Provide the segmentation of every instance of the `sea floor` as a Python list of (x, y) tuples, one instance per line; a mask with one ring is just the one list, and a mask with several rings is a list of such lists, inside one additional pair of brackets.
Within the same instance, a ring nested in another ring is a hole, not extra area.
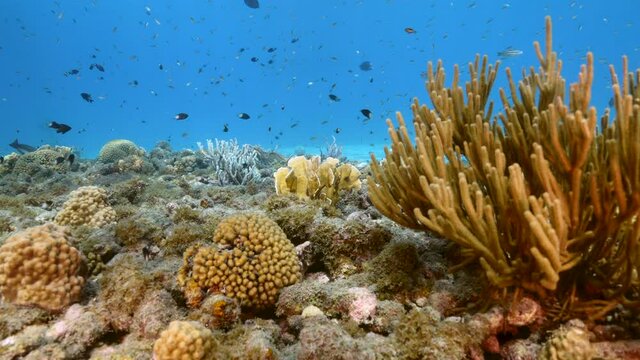
[[(363, 173), (361, 188), (340, 193), (336, 201), (314, 200), (276, 194), (273, 174), (288, 158), (272, 153), (262, 156), (259, 167), (260, 177), (245, 185), (221, 185), (214, 168), (191, 152), (173, 151), (165, 144), (146, 153), (111, 159), (69, 161), (65, 148), (51, 147), (38, 155), (15, 155), (0, 164), (0, 260), (0, 351), (0, 359), (402, 359), (640, 359), (640, 328), (637, 321), (623, 322), (611, 318), (597, 324), (580, 318), (560, 323), (551, 321), (534, 298), (522, 297), (484, 307), (471, 307), (475, 303), (487, 303), (489, 294), (482, 270), (475, 266), (452, 272), (459, 250), (452, 242), (401, 227), (383, 216), (369, 203), (366, 179), (370, 147), (344, 147), (343, 154)], [(25, 276), (23, 264), (34, 258), (43, 263), (61, 258), (58, 252), (20, 252), (9, 246), (19, 240), (27, 249), (37, 238), (24, 230), (52, 222), (65, 224), (65, 241), (79, 252), (82, 265), (74, 272), (62, 267), (71, 260), (57, 261), (56, 277), (79, 276), (83, 279), (77, 293), (69, 286), (62, 293), (51, 290), (44, 298), (22, 296), (26, 288), (36, 292), (54, 285)], [(261, 239), (258, 245), (271, 248), (269, 252), (217, 262), (220, 254), (235, 252), (246, 239)], [(259, 216), (262, 225), (243, 232), (242, 225), (224, 227), (233, 216)], [(225, 285), (202, 286), (198, 276), (211, 276), (211, 285), (217, 270), (227, 275)], [(99, 208), (101, 216), (81, 225), (76, 213)], [(269, 295), (259, 300), (260, 306), (251, 306), (252, 286)], [(70, 205), (81, 194), (94, 194), (90, 205)], [(291, 249), (293, 256), (276, 266), (269, 262)], [(232, 232), (233, 246), (215, 243)], [(281, 229), (290, 245), (282, 245), (277, 232)], [(13, 266), (5, 265), (19, 255), (27, 257)], [(276, 274), (295, 274), (299, 275), (286, 278)]]

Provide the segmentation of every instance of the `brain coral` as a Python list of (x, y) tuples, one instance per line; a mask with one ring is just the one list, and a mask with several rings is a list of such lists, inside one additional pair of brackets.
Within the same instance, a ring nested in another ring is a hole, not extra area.
[(69, 244), (69, 235), (64, 228), (51, 224), (47, 224), (26, 229), (9, 237), (0, 248), (0, 294), (4, 300), (21, 305), (35, 305), (51, 311), (57, 311), (79, 299), (84, 281), (83, 277), (78, 274), (83, 261), (80, 252)]
[(217, 347), (217, 343), (213, 336), (212, 332), (200, 323), (193, 321), (172, 321), (156, 341), (153, 348), (153, 358), (156, 360), (171, 360), (178, 359), (191, 360), (210, 359), (214, 358), (214, 352)]
[(45, 169), (60, 172), (64, 172), (68, 170), (70, 164), (66, 161), (59, 161), (56, 159), (61, 158), (66, 159), (72, 152), (71, 148), (67, 147), (43, 147), (38, 150), (20, 155), (16, 161), (13, 170), (15, 173), (22, 174), (33, 175), (40, 171)]
[(83, 225), (98, 228), (113, 222), (116, 220), (116, 213), (107, 203), (108, 196), (105, 190), (94, 186), (85, 186), (77, 189), (70, 193), (70, 197), (63, 205), (63, 209), (55, 216), (55, 222), (60, 225), (78, 226)]
[(229, 297), (238, 299), (243, 306), (262, 308), (268, 307), (274, 304), (280, 289), (296, 282), (301, 276), (299, 263), (293, 246), (279, 226), (263, 214), (240, 214), (228, 217), (222, 220), (214, 232), (214, 246), (191, 247), (185, 252), (183, 265), (179, 273), (178, 280), (184, 291), (190, 306), (197, 306), (202, 300), (203, 290), (213, 293), (221, 293)]
[(98, 156), (98, 161), (104, 163), (115, 163), (119, 161), (124, 159), (129, 156), (134, 155), (140, 156), (144, 155), (144, 151), (131, 141), (123, 139), (118, 139), (107, 142), (101, 149)]

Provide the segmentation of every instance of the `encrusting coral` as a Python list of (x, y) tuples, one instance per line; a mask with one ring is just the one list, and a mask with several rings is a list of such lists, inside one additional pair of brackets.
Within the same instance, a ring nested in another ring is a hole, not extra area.
[(584, 314), (597, 319), (618, 305), (640, 306), (638, 271), (640, 247), (640, 91), (640, 72), (630, 73), (624, 57), (622, 83), (611, 66), (615, 113), (605, 112), (597, 129), (597, 111), (590, 105), (593, 74), (593, 55), (588, 53), (577, 82), (569, 87), (569, 97), (565, 101), (565, 80), (561, 77), (562, 63), (552, 50), (551, 19), (546, 19), (546, 50), (533, 43), (541, 66), (538, 71), (531, 69), (517, 85), (507, 68), (510, 96), (501, 88), (500, 97), (505, 110), (492, 120), (493, 104), (488, 101), (499, 63), (488, 65), (486, 57), (469, 65), (470, 81), (461, 86), (457, 66), (451, 87), (444, 87), (445, 73), (440, 61), (435, 69), (429, 63), (427, 86), (433, 109), (414, 101), (412, 107), (416, 140), (412, 145), (403, 117), (398, 113), (399, 128), (387, 121), (392, 142), (391, 150), (385, 148), (386, 158), (381, 164), (372, 156), (372, 175), (369, 179), (370, 200), (382, 213), (402, 226), (430, 231), (458, 243), (467, 263), (479, 261), (492, 285), (536, 294), (549, 302), (557, 314)]
[(60, 225), (78, 226), (83, 225), (87, 225), (95, 228), (99, 228), (116, 221), (116, 213), (107, 203), (108, 196), (104, 189), (94, 186), (85, 186), (72, 191), (69, 198), (63, 205), (63, 209), (55, 216), (55, 222)]
[(9, 237), (0, 248), (0, 294), (5, 301), (21, 305), (35, 305), (50, 311), (58, 311), (79, 299), (84, 282), (84, 278), (79, 274), (83, 260), (80, 252), (69, 244), (69, 235), (64, 228), (51, 224), (47, 224), (26, 229)]
[(299, 263), (293, 246), (276, 223), (265, 216), (260, 214), (251, 213), (234, 215), (223, 219), (216, 228), (213, 240), (215, 246), (191, 246), (183, 255), (184, 261), (178, 275), (178, 282), (182, 288), (190, 306), (198, 306), (203, 299), (203, 290), (214, 294), (218, 293), (239, 300), (241, 305), (256, 308), (265, 308), (274, 304), (280, 289), (298, 281), (301, 276)]
[(337, 202), (340, 190), (360, 189), (362, 183), (359, 179), (360, 173), (358, 169), (350, 164), (343, 164), (338, 166), (339, 160), (334, 158), (329, 157), (321, 162), (320, 156), (315, 156), (308, 159), (303, 156), (296, 156), (289, 160), (286, 167), (279, 168), (274, 174), (276, 193), (280, 195), (284, 195), (292, 193), (297, 195), (301, 199), (327, 199), (333, 203)]
[(161, 334), (159, 339), (155, 343), (153, 349), (153, 358), (156, 360), (163, 360), (186, 359), (191, 360), (214, 359), (214, 353), (218, 345), (211, 331), (198, 322), (192, 321), (173, 321), (169, 325)]

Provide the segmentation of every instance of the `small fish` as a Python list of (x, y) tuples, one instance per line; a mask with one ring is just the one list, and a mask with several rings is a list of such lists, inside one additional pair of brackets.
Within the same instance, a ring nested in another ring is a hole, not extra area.
[(160, 69), (158, 70), (164, 70), (164, 68), (162, 64), (159, 64), (158, 68)]
[(238, 116), (240, 119), (246, 120), (250, 119), (250, 115), (246, 113), (239, 113)]
[(69, 163), (70, 166), (73, 165), (73, 164), (75, 160), (75, 155), (73, 154), (69, 154), (68, 158), (67, 159)]
[(188, 118), (190, 116), (186, 113), (179, 113), (175, 115), (175, 120), (184, 120)]
[(136, 80), (132, 80), (134, 81), (130, 81), (128, 84), (131, 86), (135, 87), (139, 85), (139, 82)]
[(15, 141), (8, 145), (18, 151), (21, 155), (28, 152), (32, 152), (38, 149), (34, 147), (29, 145), (24, 144), (20, 144), (17, 139)]
[(337, 96), (333, 94), (329, 94), (329, 98), (333, 101), (335, 102), (339, 102), (340, 100), (341, 99)]
[(510, 58), (519, 56), (523, 54), (523, 52), (522, 50), (514, 49), (510, 47), (508, 47), (508, 48), (504, 50), (497, 53), (498, 56), (502, 58)]
[(299, 38), (292, 38), (291, 41), (291, 43), (295, 43), (299, 41)]
[(259, 8), (259, 4), (258, 0), (244, 0), (245, 5), (250, 8), (254, 9), (258, 9)]
[(53, 121), (49, 123), (48, 126), (49, 127), (56, 130), (56, 133), (59, 133), (64, 134), (72, 129), (69, 125), (61, 123), (58, 123), (54, 121)]
[(276, 48), (271, 47), (269, 48), (268, 48), (267, 52), (270, 53), (272, 53), (276, 51)]
[(256, 57), (252, 57), (251, 60), (253, 62), (257, 62), (259, 59)]
[(59, 157), (57, 157), (56, 160), (56, 164), (58, 165), (64, 162), (65, 161), (65, 157), (61, 156)]
[(408, 34), (416, 34), (416, 30), (411, 27), (407, 27), (403, 30)]
[(228, 132), (229, 130), (228, 124), (226, 122), (223, 126), (223, 132)]
[(94, 67), (101, 72), (104, 72), (105, 70), (103, 66), (99, 64), (91, 64), (90, 66), (90, 70), (94, 69)]
[(78, 73), (81, 72), (77, 69), (72, 69), (64, 73), (65, 76), (74, 75), (80, 74)]
[(89, 93), (84, 93), (84, 92), (79, 95), (84, 99), (84, 100), (90, 103), (94, 102), (93, 98), (92, 97)]
[(611, 97), (608, 102), (609, 107), (613, 107), (614, 105), (614, 99), (615, 98)]
[(360, 111), (367, 119), (371, 119), (372, 112), (368, 109), (361, 109)]
[(0, 156), (0, 164), (3, 164), (4, 162), (4, 157), (2, 156)]
[(337, 128), (333, 131), (337, 134), (339, 134), (341, 132), (341, 128)]
[(367, 61), (363, 61), (359, 66), (359, 68), (363, 71), (369, 71), (373, 69), (371, 62)]

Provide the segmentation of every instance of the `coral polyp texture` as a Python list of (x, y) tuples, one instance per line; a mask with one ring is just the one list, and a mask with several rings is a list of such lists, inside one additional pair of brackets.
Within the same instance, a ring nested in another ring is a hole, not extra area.
[(332, 202), (337, 202), (340, 190), (360, 189), (361, 185), (359, 169), (350, 164), (343, 164), (338, 166), (339, 160), (335, 158), (330, 157), (321, 162), (320, 156), (315, 156), (308, 159), (303, 156), (297, 156), (292, 158), (288, 162), (287, 167), (281, 167), (274, 174), (275, 182), (275, 186), (277, 194), (295, 194), (301, 199), (326, 199)]
[(0, 248), (0, 294), (5, 301), (20, 305), (34, 305), (50, 311), (58, 311), (79, 299), (85, 279), (79, 274), (83, 260), (80, 252), (69, 244), (69, 235), (64, 228), (53, 224), (47, 224), (29, 228), (10, 236)]
[(445, 71), (440, 61), (435, 68), (429, 62), (427, 87), (433, 106), (429, 108), (415, 100), (412, 107), (416, 141), (412, 143), (403, 117), (398, 113), (398, 128), (388, 119), (391, 149), (385, 149), (386, 159), (380, 163), (372, 156), (369, 192), (372, 202), (383, 214), (403, 226), (432, 232), (459, 244), (466, 263), (479, 262), (492, 286), (531, 293), (550, 302), (555, 313), (578, 314), (599, 318), (619, 304), (640, 304), (640, 287), (637, 279), (640, 227), (640, 72), (628, 72), (627, 59), (623, 58), (622, 83), (611, 66), (614, 112), (601, 114), (599, 127), (596, 109), (590, 105), (594, 63), (592, 54), (588, 53), (577, 82), (569, 87), (567, 100), (561, 61), (552, 49), (551, 20), (546, 18), (546, 49), (533, 43), (541, 66), (537, 72), (532, 68), (517, 85), (508, 69), (509, 90), (500, 90), (500, 98), (505, 110), (492, 120), (493, 105), (489, 99), (499, 63), (489, 65), (486, 57), (469, 64), (470, 81), (461, 86), (457, 66), (451, 87), (445, 87)]
[(140, 157), (144, 155), (144, 150), (136, 145), (135, 143), (129, 140), (123, 139), (115, 139), (117, 140), (112, 140), (106, 143), (101, 149), (98, 156), (98, 161), (104, 163), (115, 163), (126, 158), (130, 156), (136, 156)]
[(276, 301), (280, 289), (298, 281), (301, 276), (299, 263), (293, 246), (279, 226), (263, 214), (250, 213), (233, 215), (222, 220), (214, 231), (213, 246), (192, 246), (183, 254), (184, 262), (178, 276), (178, 281), (183, 289), (189, 305), (196, 306), (202, 301), (205, 291), (214, 294), (218, 293), (238, 300), (244, 306), (256, 308), (265, 308), (273, 305)]
[(169, 325), (167, 329), (163, 330), (153, 346), (153, 359), (158, 360), (194, 360), (215, 359), (215, 351), (218, 345), (214, 337), (212, 332), (199, 322), (191, 321), (172, 321)]
[(55, 216), (55, 222), (60, 225), (78, 226), (83, 225), (87, 225), (95, 228), (99, 228), (116, 221), (116, 213), (107, 203), (108, 197), (107, 193), (104, 189), (94, 186), (85, 186), (72, 191), (69, 198), (63, 205), (63, 209)]

